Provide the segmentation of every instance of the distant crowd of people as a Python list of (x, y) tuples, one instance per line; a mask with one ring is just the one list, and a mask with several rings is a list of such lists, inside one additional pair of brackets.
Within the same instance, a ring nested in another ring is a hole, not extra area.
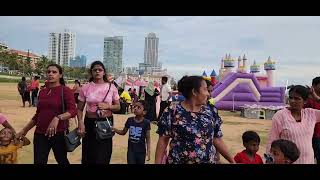
[[(266, 151), (262, 158), (258, 153), (261, 140), (257, 132), (253, 131), (243, 131), (242, 140), (244, 149), (233, 156), (224, 140), (221, 126), (223, 122), (211, 97), (213, 89), (212, 83), (199, 76), (184, 76), (178, 83), (178, 91), (185, 98), (177, 104), (172, 103), (172, 90), (166, 77), (162, 77), (162, 84), (159, 90), (155, 87), (153, 82), (149, 82), (147, 86), (138, 92), (133, 88), (125, 90), (109, 80), (104, 64), (98, 60), (91, 64), (88, 83), (81, 85), (80, 81), (75, 80), (73, 88), (66, 88), (62, 68), (56, 64), (52, 64), (47, 67), (45, 86), (39, 88), (39, 77), (35, 76), (30, 83), (23, 76), (22, 81), (18, 83), (18, 90), (25, 108), (25, 101), (31, 106), (37, 107), (36, 113), (22, 129), (17, 132), (4, 115), (0, 113), (0, 122), (4, 127), (0, 132), (0, 163), (17, 163), (17, 150), (31, 142), (24, 136), (34, 127), (33, 146), (34, 164), (47, 164), (50, 150), (52, 149), (56, 160), (59, 164), (69, 164), (65, 139), (71, 118), (76, 118), (78, 135), (82, 140), (81, 164), (109, 164), (112, 156), (113, 148), (113, 138), (115, 134), (124, 135), (128, 132), (127, 164), (143, 164), (151, 159), (151, 122), (156, 122), (158, 138), (155, 155), (155, 164), (197, 164), (202, 163), (217, 164), (221, 163), (220, 154), (230, 163), (249, 164), (262, 164), (266, 163), (275, 164), (309, 164), (320, 163), (320, 77), (313, 78), (311, 88), (298, 85), (291, 87), (289, 94), (289, 106), (277, 112), (272, 119), (272, 125), (269, 132)], [(114, 128), (114, 114), (128, 114), (133, 112), (134, 116), (128, 118), (123, 128)], [(156, 111), (157, 96), (160, 96), (160, 109), (158, 117)], [(100, 126), (105, 126), (101, 131), (110, 131), (110, 133), (100, 132)]]
[[(39, 76), (35, 76), (31, 81), (27, 81), (25, 77), (22, 77), (22, 80), (19, 82), (17, 87), (23, 103), (23, 107), (25, 107), (25, 102), (27, 102), (29, 103), (29, 107), (34, 106), (32, 107), (36, 107), (37, 105), (37, 100), (39, 89)], [(31, 94), (31, 99), (30, 97)]]

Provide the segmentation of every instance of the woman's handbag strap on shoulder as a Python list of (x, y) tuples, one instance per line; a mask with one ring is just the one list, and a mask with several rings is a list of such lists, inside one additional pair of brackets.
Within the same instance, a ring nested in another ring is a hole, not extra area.
[(109, 87), (107, 92), (105, 96), (102, 101), (103, 102), (104, 102), (108, 95), (110, 91), (112, 85), (113, 84), (109, 83)]

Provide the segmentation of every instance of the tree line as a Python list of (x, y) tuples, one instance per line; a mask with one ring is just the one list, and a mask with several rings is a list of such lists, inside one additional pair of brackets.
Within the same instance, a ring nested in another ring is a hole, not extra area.
[[(29, 76), (37, 75), (41, 77), (43, 79), (45, 75), (47, 66), (50, 64), (54, 63), (53, 61), (49, 59), (45, 56), (41, 56), (39, 60), (37, 61), (35, 69), (33, 69), (31, 65), (31, 61), (30, 57), (26, 58), (21, 58), (18, 54), (9, 52), (10, 51), (1, 51), (0, 49), (0, 66), (4, 67), (8, 67), (10, 71), (12, 71), (14, 75)], [(63, 66), (65, 78), (70, 79), (86, 79), (88, 75), (88, 68), (84, 67), (77, 67), (73, 68), (65, 66)]]

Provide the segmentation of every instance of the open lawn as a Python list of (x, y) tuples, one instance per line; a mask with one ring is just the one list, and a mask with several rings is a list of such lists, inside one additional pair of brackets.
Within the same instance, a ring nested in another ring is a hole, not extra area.
[[(221, 111), (220, 114), (223, 120), (222, 130), (224, 135), (223, 138), (230, 150), (230, 152), (233, 156), (238, 152), (242, 151), (243, 148), (241, 136), (244, 131), (249, 130), (255, 130), (260, 136), (261, 140), (259, 154), (264, 155), (268, 131), (271, 126), (271, 121), (269, 120), (249, 119), (241, 118), (240, 113), (236, 113)], [(0, 83), (0, 111), (6, 116), (17, 131), (18, 131), (29, 121), (36, 111), (36, 108), (32, 107), (23, 108), (17, 89), (17, 83)], [(127, 139), (128, 135), (123, 136), (115, 135), (113, 142), (113, 151), (111, 163), (114, 164), (126, 164)], [(33, 164), (33, 144), (23, 147), (19, 152), (18, 162), (22, 164)], [(151, 161), (146, 163), (154, 163), (154, 159), (155, 149), (158, 138), (156, 132), (157, 126), (152, 124), (151, 137)], [(81, 146), (73, 152), (68, 154), (70, 162), (74, 164), (79, 164), (81, 161)], [(127, 118), (133, 115), (115, 115), (115, 127), (122, 128)], [(52, 152), (50, 152), (49, 163), (53, 164), (56, 163)], [(32, 142), (34, 128), (26, 135)], [(227, 162), (223, 157), (221, 162)]]

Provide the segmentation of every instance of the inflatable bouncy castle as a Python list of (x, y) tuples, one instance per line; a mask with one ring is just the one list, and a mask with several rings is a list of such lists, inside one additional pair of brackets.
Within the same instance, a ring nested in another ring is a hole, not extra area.
[(221, 60), (221, 68), (219, 71), (219, 77), (216, 78), (219, 80), (214, 87), (212, 95), (214, 97), (215, 105), (218, 109), (225, 110), (239, 110), (246, 105), (246, 106), (250, 105), (271, 106), (285, 106), (285, 87), (274, 87), (274, 80), (275, 62), (269, 57), (267, 61), (264, 64), (265, 75), (259, 74), (260, 70), (260, 66), (254, 61), (253, 65), (250, 68), (250, 73), (247, 73), (246, 66), (247, 59), (244, 54), (243, 58), (239, 57), (238, 60), (238, 67), (234, 73), (233, 69), (234, 69), (236, 60), (232, 58), (230, 54)]

